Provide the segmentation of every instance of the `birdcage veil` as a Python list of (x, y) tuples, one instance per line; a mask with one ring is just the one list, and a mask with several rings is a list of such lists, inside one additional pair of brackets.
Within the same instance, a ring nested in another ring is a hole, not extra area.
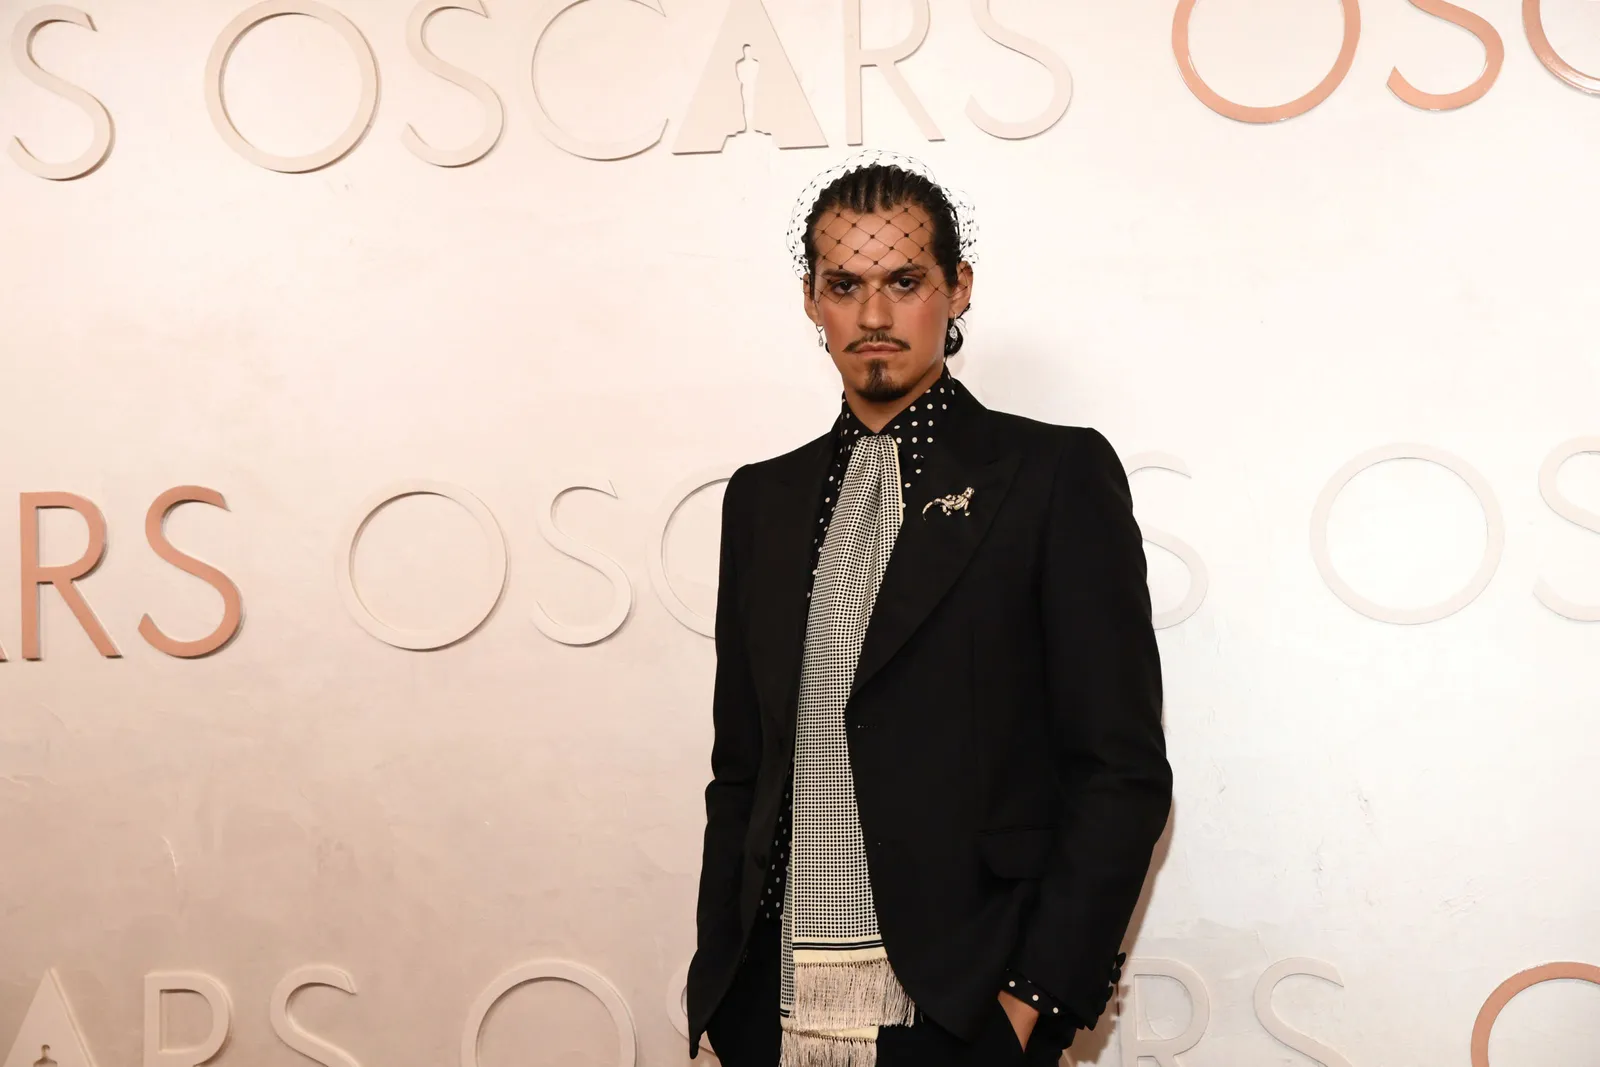
[(853, 171), (875, 165), (887, 165), (919, 175), (939, 189), (949, 202), (955, 215), (959, 258), (970, 263), (976, 263), (978, 227), (973, 203), (963, 191), (938, 180), (924, 162), (914, 157), (889, 150), (872, 148), (859, 151), (832, 165), (814, 177), (799, 194), (792, 210), (786, 236), (794, 272), (803, 279), (808, 273), (805, 240), (808, 218), (821, 193), (838, 178)]

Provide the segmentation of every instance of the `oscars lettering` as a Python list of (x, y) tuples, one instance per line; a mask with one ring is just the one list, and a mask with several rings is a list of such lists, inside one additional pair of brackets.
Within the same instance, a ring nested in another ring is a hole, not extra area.
[[(1310, 516), (1311, 559), (1330, 591), (1352, 609), (1374, 620), (1399, 624), (1427, 624), (1466, 608), (1488, 586), (1496, 573), (1506, 538), (1506, 525), (1493, 487), (1467, 460), (1425, 444), (1399, 443), (1374, 448), (1351, 459), (1326, 482)], [(494, 614), (507, 582), (510, 549), (500, 524), (487, 504), (464, 487), (439, 481), (411, 480), (388, 485), (369, 496), (351, 515), (337, 541), (335, 574), (348, 615), (366, 633), (398, 649), (421, 651), (447, 647), (477, 631)], [(1485, 551), (1475, 574), (1454, 594), (1436, 605), (1405, 609), (1382, 605), (1351, 588), (1334, 565), (1327, 541), (1328, 517), (1341, 491), (1356, 475), (1378, 464), (1403, 459), (1426, 461), (1456, 475), (1469, 486), (1482, 508), (1488, 536)], [(362, 599), (353, 574), (354, 555), (368, 522), (390, 501), (412, 495), (431, 495), (450, 501), (472, 516), (490, 546), (492, 583), (484, 602), (470, 618), (432, 627), (405, 628), (380, 620)], [(106, 658), (121, 658), (119, 647), (77, 583), (101, 566), (108, 534), (107, 518), (93, 501), (69, 491), (20, 493), (20, 597), (23, 660), (43, 659), (39, 598), (59, 595), (96, 649)], [(136, 630), (152, 648), (177, 658), (197, 658), (221, 651), (240, 634), (244, 616), (243, 592), (223, 571), (180, 551), (165, 537), (164, 520), (173, 509), (188, 502), (229, 510), (221, 491), (185, 484), (161, 493), (145, 512), (145, 543), (164, 561), (215, 588), (222, 600), (221, 617), (204, 636), (178, 640), (146, 613)], [(568, 481), (549, 494), (536, 521), (540, 537), (557, 552), (600, 573), (612, 589), (603, 615), (591, 623), (564, 622), (537, 603), (530, 621), (546, 638), (566, 645), (589, 646), (614, 636), (623, 626), (635, 607), (635, 579), (610, 556), (560, 530), (555, 518), (557, 503), (567, 494), (586, 490), (614, 499), (620, 494), (609, 478)], [(646, 531), (647, 580), (665, 610), (688, 630), (710, 638), (712, 620), (691, 608), (676, 592), (665, 567), (666, 548), (675, 515), (690, 498), (727, 480), (733, 466), (721, 465), (692, 472), (662, 496)], [(1582, 454), (1600, 454), (1600, 437), (1577, 437), (1561, 443), (1548, 453), (1537, 476), (1541, 497), (1553, 513), (1584, 530), (1600, 534), (1600, 515), (1573, 502), (1556, 484), (1563, 464)], [(1212, 579), (1197, 548), (1168, 532), (1145, 525), (1145, 542), (1176, 557), (1188, 571), (1188, 587), (1178, 606), (1156, 608), (1157, 628), (1179, 626), (1201, 607)], [(40, 543), (40, 512), (52, 508), (73, 511), (86, 527), (89, 544), (79, 559), (69, 564), (44, 565)], [(1530, 590), (1537, 601), (1560, 617), (1578, 622), (1600, 621), (1600, 604), (1578, 604), (1541, 576)], [(1132, 456), (1124, 465), (1131, 478), (1147, 470), (1191, 476), (1182, 458), (1153, 451)]]
[[(363, 29), (331, 4), (318, 0), (261, 0), (219, 28), (204, 66), (203, 105), (219, 138), (243, 159), (261, 168), (289, 174), (317, 171), (343, 159), (363, 141), (379, 114), (380, 64)], [(605, 161), (629, 158), (659, 145), (676, 119), (671, 154), (720, 153), (732, 135), (762, 133), (778, 150), (829, 147), (829, 141), (762, 0), (730, 0), (688, 101), (677, 109), (641, 117), (636, 133), (602, 139), (556, 123), (535, 90), (541, 44), (556, 19), (585, 0), (569, 0), (548, 7), (526, 52), (531, 124), (548, 142), (576, 157)], [(254, 26), (289, 14), (314, 19), (343, 39), (360, 70), (360, 96), (343, 131), (318, 150), (292, 158), (264, 151), (236, 126), (224, 100), (228, 60)], [(499, 142), (507, 119), (503, 97), (484, 77), (450, 62), (431, 49), (425, 32), (432, 19), (451, 11), (495, 23), (486, 0), (422, 0), (411, 9), (404, 30), (409, 56), (420, 68), (476, 97), (480, 114), (477, 129), (459, 132), (443, 147), (406, 122), (398, 136), (415, 158), (433, 166), (456, 169), (480, 163)], [(37, 35), (71, 26), (101, 37), (91, 12), (67, 5), (49, 5), (26, 11), (13, 31), (11, 54), (20, 74), (87, 114), (92, 130), (89, 144), (73, 159), (43, 160), (31, 151), (20, 133), (9, 138), (8, 153), (16, 165), (36, 177), (59, 182), (83, 178), (102, 168), (113, 151), (114, 116), (92, 92), (42, 68), (32, 49)], [(925, 107), (902, 65), (923, 45), (931, 26), (930, 0), (896, 0), (910, 9), (911, 29), (897, 43), (868, 45), (862, 39), (861, 0), (845, 0), (839, 47), (845, 71), (844, 144), (863, 144), (862, 83), (869, 67), (884, 81), (927, 141), (944, 140), (940, 120)], [(997, 20), (987, 0), (969, 0), (969, 30), (982, 38), (973, 48), (1002, 47), (1043, 68), (1050, 78), (1050, 97), (1041, 107), (1025, 104), (1004, 107), (1000, 118), (976, 95), (969, 96), (963, 117), (991, 138), (1014, 140), (1034, 137), (1052, 128), (1067, 111), (1073, 92), (1072, 73), (1053, 47)], [(1361, 32), (1360, 0), (1340, 0), (1344, 32), (1337, 58), (1320, 83), (1299, 99), (1274, 106), (1247, 106), (1227, 99), (1210, 86), (1190, 48), (1190, 23), (1199, 0), (1178, 0), (1169, 41), (1183, 83), (1198, 101), (1221, 116), (1251, 124), (1269, 124), (1304, 115), (1334, 94), (1353, 67)], [(1484, 68), (1470, 84), (1441, 91), (1418, 88), (1395, 66), (1386, 84), (1396, 98), (1421, 111), (1451, 111), (1484, 98), (1501, 74), (1507, 51), (1501, 33), (1481, 16), (1444, 0), (1410, 0), (1421, 11), (1473, 36), (1485, 52)], [(1564, 59), (1544, 27), (1541, 0), (1523, 0), (1523, 36), (1541, 64), (1564, 85), (1600, 96), (1600, 75), (1583, 72)], [(118, 49), (118, 41), (84, 41), (102, 62)], [(661, 19), (673, 17), (653, 0), (635, 1)]]

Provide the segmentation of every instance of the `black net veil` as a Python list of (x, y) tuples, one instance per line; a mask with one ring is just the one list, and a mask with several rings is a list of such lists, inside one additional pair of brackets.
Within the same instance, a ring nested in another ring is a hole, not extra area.
[[(938, 181), (925, 163), (914, 157), (883, 149), (867, 149), (853, 154), (816, 175), (799, 194), (792, 209), (786, 236), (793, 269), (801, 279), (811, 279), (814, 269), (807, 252), (814, 253), (816, 278), (809, 283), (816, 301), (865, 301), (880, 291), (894, 301), (925, 300), (939, 292), (949, 295), (957, 282), (954, 269), (959, 262), (976, 263), (978, 227), (972, 201), (962, 190)], [(866, 168), (891, 168), (925, 180), (887, 184), (890, 189), (903, 188), (934, 194), (879, 197), (880, 184), (857, 185), (843, 179)], [(960, 347), (960, 333), (952, 320), (946, 345), (947, 355)], [(942, 215), (947, 204), (952, 225), (941, 225), (935, 214)], [(812, 249), (807, 250), (807, 232), (812, 232)]]

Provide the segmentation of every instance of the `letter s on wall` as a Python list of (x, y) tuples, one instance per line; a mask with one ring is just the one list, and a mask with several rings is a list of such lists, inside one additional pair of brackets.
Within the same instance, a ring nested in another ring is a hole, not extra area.
[(269, 1006), (269, 1017), (273, 1031), (285, 1045), (323, 1067), (361, 1067), (358, 1061), (347, 1052), (304, 1030), (289, 1013), (289, 1001), (303, 987), (317, 985), (336, 988), (353, 995), (357, 990), (352, 976), (341, 968), (324, 964), (309, 964), (294, 969), (284, 976), (274, 989)]
[[(1586, 453), (1600, 454), (1600, 437), (1580, 437), (1561, 443), (1549, 455), (1541, 467), (1539, 478), (1540, 493), (1547, 505), (1560, 516), (1590, 532), (1600, 533), (1600, 515), (1574, 504), (1561, 493), (1557, 483), (1559, 472), (1567, 460)], [(1553, 612), (1573, 621), (1600, 622), (1600, 605), (1581, 605), (1562, 596), (1544, 578), (1536, 580), (1534, 592), (1537, 599)]]
[(603, 617), (593, 623), (565, 624), (553, 620), (541, 603), (536, 602), (532, 615), (536, 627), (548, 638), (570, 646), (591, 645), (604, 640), (619, 630), (631, 612), (634, 601), (634, 590), (625, 570), (614, 560), (596, 548), (586, 545), (557, 528), (554, 521), (554, 511), (562, 496), (575, 490), (584, 489), (602, 493), (615, 499), (618, 495), (609, 480), (594, 479), (574, 482), (556, 491), (537, 515), (538, 528), (545, 540), (561, 554), (584, 563), (606, 577), (614, 590), (611, 603)]
[(428, 49), (425, 37), (426, 25), (433, 15), (446, 10), (464, 10), (489, 18), (483, 0), (423, 0), (412, 11), (407, 28), (407, 46), (419, 65), (430, 72), (466, 90), (479, 100), (486, 112), (484, 127), (478, 138), (465, 147), (457, 149), (437, 149), (424, 142), (413, 126), (408, 123), (401, 136), (402, 144), (419, 158), (438, 167), (460, 167), (476, 162), (495, 147), (503, 131), (505, 113), (503, 103), (489, 84), (471, 73), (443, 61)]
[(1454, 93), (1436, 94), (1416, 89), (1396, 67), (1392, 69), (1387, 84), (1398, 98), (1416, 108), (1431, 110), (1453, 110), (1474, 102), (1486, 94), (1496, 81), (1502, 69), (1505, 56), (1504, 41), (1493, 26), (1480, 16), (1444, 0), (1409, 0), (1418, 9), (1465, 29), (1479, 39), (1486, 51), (1485, 68), (1472, 84)]
[(93, 131), (90, 145), (75, 159), (58, 163), (41, 161), (30, 152), (19, 138), (13, 137), (8, 147), (8, 155), (24, 170), (39, 177), (51, 180), (71, 180), (87, 175), (99, 167), (110, 154), (113, 134), (112, 120), (105, 106), (90, 93), (41, 68), (32, 55), (32, 40), (44, 26), (58, 22), (69, 23), (94, 31), (92, 19), (86, 12), (64, 5), (50, 5), (27, 12), (19, 22), (12, 39), (12, 59), (22, 74), (41, 87), (76, 104), (88, 114)]
[[(1158, 630), (1175, 626), (1192, 616), (1205, 599), (1209, 585), (1208, 571), (1197, 551), (1185, 542), (1171, 534), (1161, 530), (1141, 530), (1144, 540), (1176, 556), (1184, 563), (1190, 574), (1189, 588), (1182, 601), (1175, 607), (1155, 614), (1152, 619), (1153, 627)], [(1178, 456), (1159, 452), (1149, 452), (1132, 456), (1126, 463), (1126, 472), (1129, 477), (1144, 470), (1163, 470), (1190, 477), (1186, 464)]]

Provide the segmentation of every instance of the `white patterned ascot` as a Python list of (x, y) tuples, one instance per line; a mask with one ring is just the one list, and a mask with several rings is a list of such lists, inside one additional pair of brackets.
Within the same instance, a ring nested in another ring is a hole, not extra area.
[(868, 623), (904, 515), (899, 462), (894, 436), (880, 433), (857, 438), (822, 549), (809, 609), (803, 654), (796, 733), (790, 875), (785, 886), (782, 933), (782, 1067), (872, 1067), (876, 1062), (878, 1026), (913, 1024), (916, 1008), (892, 971), (880, 935), (857, 806), (843, 715)]

